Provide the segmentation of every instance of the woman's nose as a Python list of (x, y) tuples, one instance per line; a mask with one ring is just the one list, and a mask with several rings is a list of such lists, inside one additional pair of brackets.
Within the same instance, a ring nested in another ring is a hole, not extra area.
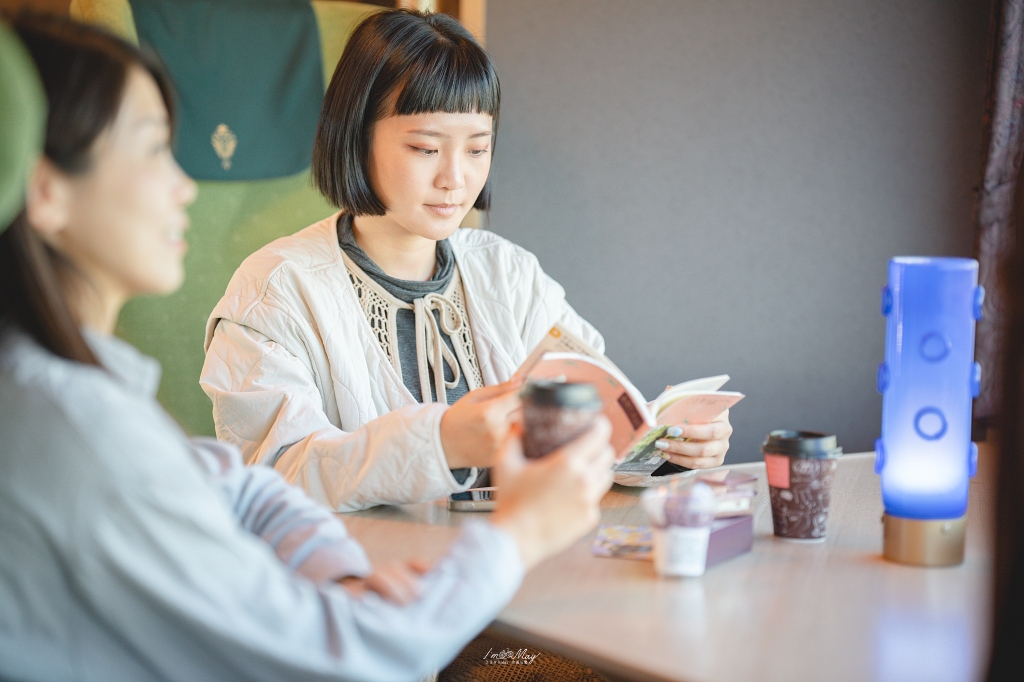
[(455, 157), (447, 158), (436, 179), (435, 186), (440, 189), (444, 189), (450, 191), (461, 189), (465, 186), (465, 181), (461, 165)]
[(179, 180), (176, 193), (177, 198), (182, 206), (188, 206), (192, 204), (197, 197), (198, 192), (197, 183), (178, 166), (176, 169), (179, 175)]

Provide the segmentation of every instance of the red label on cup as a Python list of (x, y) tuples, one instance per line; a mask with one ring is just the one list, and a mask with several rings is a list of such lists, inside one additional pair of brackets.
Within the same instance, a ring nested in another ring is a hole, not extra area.
[(764, 455), (768, 482), (769, 486), (782, 489), (790, 489), (790, 458), (784, 455), (766, 454)]

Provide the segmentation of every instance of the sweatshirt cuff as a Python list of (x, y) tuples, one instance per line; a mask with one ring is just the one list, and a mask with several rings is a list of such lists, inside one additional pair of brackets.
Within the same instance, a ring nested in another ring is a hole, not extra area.
[(340, 542), (334, 542), (314, 549), (305, 560), (296, 568), (296, 572), (316, 583), (334, 582), (347, 577), (357, 577), (364, 578), (372, 574), (372, 566), (362, 547), (354, 539), (346, 538)]
[(517, 544), (510, 534), (487, 521), (472, 519), (462, 523), (460, 535), (453, 546), (452, 554), (464, 554), (486, 565), (484, 572), (488, 575), (489, 583), (488, 588), (489, 596), (502, 606), (512, 599), (525, 577), (525, 567)]

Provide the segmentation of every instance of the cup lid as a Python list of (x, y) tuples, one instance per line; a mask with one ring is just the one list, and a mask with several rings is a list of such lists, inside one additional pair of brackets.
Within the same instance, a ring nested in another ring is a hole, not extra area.
[(542, 405), (573, 409), (600, 409), (601, 403), (596, 389), (591, 383), (557, 382), (546, 380), (528, 381), (520, 393), (521, 398), (528, 400), (537, 405)]
[(786, 455), (791, 457), (815, 459), (826, 459), (837, 458), (842, 455), (842, 449), (837, 443), (836, 435), (810, 431), (776, 430), (769, 433), (762, 446), (762, 451), (766, 453)]

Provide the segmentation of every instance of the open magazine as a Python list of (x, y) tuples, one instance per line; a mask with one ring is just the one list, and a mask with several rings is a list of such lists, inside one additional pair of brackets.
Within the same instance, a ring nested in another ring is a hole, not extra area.
[(516, 372), (516, 376), (532, 379), (591, 383), (595, 387), (603, 404), (603, 412), (612, 424), (611, 444), (619, 455), (625, 454), (623, 461), (616, 466), (615, 481), (627, 485), (650, 485), (649, 476), (665, 461), (653, 444), (673, 425), (709, 423), (745, 397), (741, 393), (718, 390), (730, 379), (727, 375), (699, 379), (668, 387), (660, 396), (648, 403), (639, 391), (611, 361), (557, 323), (535, 348)]

